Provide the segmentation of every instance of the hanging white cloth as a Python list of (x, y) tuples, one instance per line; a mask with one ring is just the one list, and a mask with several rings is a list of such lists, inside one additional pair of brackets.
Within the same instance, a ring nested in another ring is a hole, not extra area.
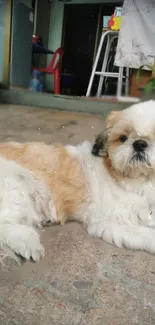
[(124, 0), (121, 25), (116, 53), (115, 60), (115, 65), (120, 66), (135, 68), (139, 68), (142, 64), (152, 64), (154, 60), (155, 54), (155, 0)]

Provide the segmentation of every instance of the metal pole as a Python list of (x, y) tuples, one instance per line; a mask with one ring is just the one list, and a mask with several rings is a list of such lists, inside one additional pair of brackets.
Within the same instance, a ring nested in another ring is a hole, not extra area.
[(33, 34), (35, 35), (36, 34), (37, 20), (38, 5), (38, 0), (36, 0), (35, 3), (34, 17), (34, 25)]

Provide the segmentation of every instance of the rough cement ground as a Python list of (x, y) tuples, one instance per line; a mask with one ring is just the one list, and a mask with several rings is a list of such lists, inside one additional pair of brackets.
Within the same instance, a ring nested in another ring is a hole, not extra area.
[[(42, 241), (46, 250), (46, 256), (40, 263), (36, 264), (29, 262), (23, 263), (20, 267), (5, 260), (5, 267), (0, 269), (0, 325), (127, 325), (155, 325), (155, 256), (142, 252), (135, 252), (123, 249), (118, 249), (100, 240), (90, 237), (79, 224), (71, 223), (63, 227), (59, 226), (46, 228), (41, 234)], [(101, 130), (103, 121), (102, 117), (61, 112), (51, 110), (9, 106), (0, 106), (0, 141), (9, 140), (29, 141), (42, 140), (48, 143), (55, 141), (68, 142), (73, 144), (85, 139), (90, 139)]]

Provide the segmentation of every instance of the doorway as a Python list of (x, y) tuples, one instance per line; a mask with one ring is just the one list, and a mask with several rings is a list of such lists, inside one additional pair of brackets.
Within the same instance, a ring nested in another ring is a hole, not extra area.
[[(79, 4), (81, 5), (65, 5), (64, 16), (64, 25), (65, 29), (64, 34), (64, 57), (62, 67), (62, 77), (66, 75), (70, 75), (71, 91), (71, 95), (75, 95), (80, 96), (85, 94), (87, 88), (88, 80), (88, 75), (90, 75), (93, 61), (93, 53), (95, 42), (97, 25), (98, 17), (98, 5), (94, 4), (92, 5)], [(63, 83), (63, 78), (61, 82)], [(63, 91), (63, 84), (62, 88)]]
[(62, 41), (62, 45), (64, 48), (64, 54), (62, 66), (62, 71), (61, 90), (62, 94), (66, 94), (80, 96), (85, 96), (90, 76), (92, 69), (93, 62), (101, 35), (103, 26), (103, 16), (111, 16), (113, 13), (116, 6), (121, 6), (123, 3), (112, 3), (110, 4), (73, 4), (65, 5), (64, 12), (64, 21)]

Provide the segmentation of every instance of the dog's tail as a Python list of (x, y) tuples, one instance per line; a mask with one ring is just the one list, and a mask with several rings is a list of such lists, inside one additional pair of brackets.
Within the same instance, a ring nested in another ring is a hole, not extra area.
[(99, 225), (94, 225), (89, 228), (88, 229), (88, 233), (98, 237), (102, 237), (103, 239), (109, 243), (114, 244), (118, 247), (125, 247), (131, 249), (139, 250), (143, 250), (148, 252), (155, 253), (155, 228), (140, 226), (134, 226), (122, 224), (112, 224), (104, 225), (104, 228), (100, 223), (100, 227)]

